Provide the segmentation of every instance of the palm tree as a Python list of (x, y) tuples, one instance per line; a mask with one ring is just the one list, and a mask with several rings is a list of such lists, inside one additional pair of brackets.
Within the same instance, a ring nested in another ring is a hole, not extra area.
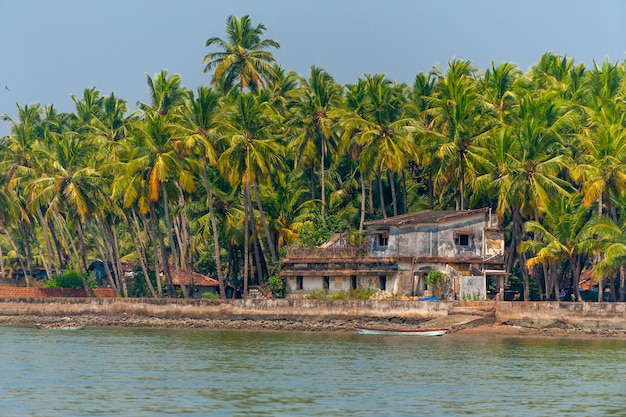
[[(83, 231), (84, 225), (96, 211), (99, 205), (106, 200), (104, 180), (92, 165), (92, 155), (96, 153), (98, 148), (95, 142), (84, 139), (74, 132), (68, 132), (62, 135), (54, 135), (52, 141), (40, 144), (35, 150), (34, 154), (42, 170), (41, 174), (29, 182), (28, 186), (30, 205), (34, 211), (39, 208), (45, 208), (47, 218), (56, 220), (63, 229), (69, 220), (74, 222), (80, 253), (75, 261), (77, 268), (82, 273), (86, 292), (89, 290), (83, 275), (87, 268), (87, 252)], [(76, 213), (76, 217), (68, 216), (71, 212)], [(68, 235), (68, 239), (73, 239)]]
[[(326, 71), (320, 68), (313, 66), (308, 80), (302, 80), (304, 92), (302, 99), (296, 109), (295, 114), (291, 119), (297, 132), (295, 138), (289, 142), (289, 149), (295, 159), (294, 164), (297, 169), (302, 163), (312, 171), (318, 163), (320, 168), (321, 202), (321, 214), (324, 219), (326, 207), (325, 173), (326, 169), (326, 155), (335, 153), (338, 142), (338, 136), (335, 120), (329, 116), (329, 112), (341, 106), (342, 89)], [(312, 193), (316, 186), (311, 184)]]
[(621, 221), (617, 223), (610, 219), (604, 218), (599, 218), (592, 226), (593, 233), (599, 238), (599, 245), (603, 255), (598, 263), (594, 266), (593, 273), (593, 277), (599, 281), (599, 288), (598, 301), (602, 301), (603, 280), (617, 272), (620, 276), (618, 301), (622, 302), (626, 301), (626, 224), (622, 217)]
[[(562, 140), (561, 131), (569, 128), (572, 123), (571, 114), (564, 109), (558, 111), (554, 109), (553, 94), (544, 94), (536, 99), (526, 94), (515, 107), (515, 120), (512, 126), (504, 126), (492, 132), (477, 151), (480, 173), (471, 184), (477, 197), (484, 194), (497, 200), (496, 211), (501, 221), (508, 215), (512, 218), (511, 239), (506, 257), (506, 269), (510, 273), (517, 258), (517, 249), (522, 240), (524, 220), (539, 220), (551, 199), (559, 195), (568, 195), (573, 189), (570, 183), (563, 179), (561, 175), (568, 165), (568, 157), (560, 152)], [(528, 301), (529, 293), (528, 275), (522, 253), (522, 261), (520, 267), (525, 282), (524, 297)]]
[(534, 253), (527, 261), (527, 266), (530, 270), (536, 264), (548, 264), (551, 280), (546, 277), (546, 294), (549, 298), (552, 289), (555, 301), (559, 299), (559, 287), (558, 272), (571, 273), (571, 283), (576, 299), (580, 300), (579, 283), (581, 271), (596, 244), (596, 240), (593, 233), (590, 211), (581, 204), (581, 194), (575, 194), (570, 197), (563, 196), (551, 200), (545, 212), (545, 216), (541, 222), (532, 220), (525, 223), (524, 230), (539, 238), (524, 240), (520, 246), (520, 251), (530, 251)]
[(521, 70), (513, 63), (506, 62), (496, 66), (492, 61), (491, 68), (484, 73), (481, 83), (484, 90), (483, 95), (485, 99), (487, 106), (491, 106), (497, 115), (497, 120), (500, 125), (507, 123), (511, 123), (510, 117), (513, 107), (517, 100), (517, 96), (515, 92), (515, 85), (520, 78), (522, 74)]
[(406, 102), (405, 86), (396, 84), (385, 78), (383, 74), (373, 75), (366, 74), (362, 82), (365, 94), (364, 104), (359, 113), (352, 111), (344, 113), (341, 123), (345, 130), (352, 133), (355, 143), (361, 149), (359, 158), (366, 172), (378, 175), (380, 203), (383, 217), (387, 216), (383, 193), (382, 178), (383, 171), (388, 174), (392, 198), (393, 214), (398, 215), (395, 181), (392, 174), (402, 172), (407, 165), (408, 161), (416, 155), (414, 143), (410, 137), (408, 127), (413, 121), (410, 117), (404, 117), (404, 106)]
[(272, 65), (275, 61), (274, 56), (266, 49), (273, 48), (280, 48), (280, 44), (274, 40), (261, 38), (267, 28), (261, 23), (254, 28), (248, 14), (239, 18), (233, 15), (226, 20), (226, 40), (218, 37), (211, 37), (206, 41), (205, 46), (209, 47), (217, 45), (222, 51), (209, 53), (203, 57), (204, 73), (214, 70), (211, 83), (216, 87), (221, 84), (224, 92), (238, 83), (241, 90), (247, 88), (253, 91), (263, 88), (266, 82), (274, 77)]
[[(229, 97), (232, 106), (217, 124), (219, 130), (228, 143), (225, 149), (218, 160), (218, 164), (224, 177), (234, 186), (239, 185), (244, 197), (244, 292), (247, 292), (249, 244), (249, 226), (252, 221), (253, 212), (252, 199), (252, 191), (255, 195), (262, 223), (273, 261), (277, 263), (278, 259), (258, 194), (258, 186), (260, 182), (267, 182), (273, 169), (279, 168), (282, 163), (282, 147), (275, 138), (273, 132), (275, 115), (271, 110), (267, 101), (261, 100), (261, 96), (256, 96), (250, 93), (241, 93), (233, 91)], [(257, 265), (259, 273), (261, 265)]]
[(465, 61), (453, 59), (448, 65), (448, 71), (444, 74), (441, 69), (436, 69), (437, 81), (433, 96), (427, 98), (428, 108), (425, 112), (432, 120), (434, 128), (423, 133), (436, 141), (439, 147), (436, 155), (439, 161), (439, 171), (436, 176), (437, 182), (442, 186), (451, 182), (458, 181), (458, 192), (457, 209), (465, 210), (466, 181), (472, 178), (476, 170), (475, 165), (476, 143), (489, 128), (482, 115), (485, 108), (485, 101), (480, 93), (475, 75), (476, 70), (469, 61)]
[(602, 217), (604, 204), (607, 210), (606, 215), (614, 219), (617, 217), (614, 201), (618, 199), (621, 192), (626, 189), (626, 134), (624, 130), (626, 123), (626, 114), (621, 86), (623, 81), (623, 76), (616, 65), (612, 65), (605, 61), (601, 69), (596, 64), (593, 71), (588, 72), (585, 82), (587, 96), (584, 107), (587, 122), (583, 126), (582, 131), (577, 135), (578, 141), (577, 146), (579, 154), (571, 171), (573, 179), (581, 184), (585, 193), (583, 203), (588, 207), (595, 201), (598, 205), (598, 215)]
[(219, 139), (215, 128), (216, 120), (221, 109), (221, 97), (216, 91), (206, 87), (199, 87), (196, 96), (190, 91), (180, 114), (180, 121), (179, 126), (181, 130), (185, 147), (192, 152), (199, 153), (202, 161), (202, 177), (207, 193), (207, 203), (209, 210), (214, 249), (214, 256), (220, 288), (220, 297), (225, 299), (225, 281), (221, 264), (219, 238), (211, 182), (208, 175), (209, 165), (214, 166), (217, 162), (218, 157), (217, 140)]
[[(37, 103), (32, 105), (18, 106), (18, 116), (16, 121), (3, 113), (2, 119), (9, 122), (11, 134), (4, 138), (1, 150), (0, 168), (6, 174), (5, 191), (14, 201), (19, 203), (21, 215), (14, 218), (14, 222), (4, 224), (4, 230), (15, 252), (26, 279), (26, 284), (30, 286), (29, 275), (32, 271), (32, 257), (27, 235), (32, 228), (33, 223), (27, 207), (27, 201), (24, 186), (31, 178), (36, 177), (36, 160), (33, 150), (39, 141), (43, 140), (45, 132), (44, 124), (45, 120), (42, 116), (46, 110)], [(10, 229), (14, 226), (20, 235), (24, 254), (23, 258), (10, 234)]]
[(168, 75), (166, 70), (162, 70), (152, 78), (146, 72), (146, 76), (150, 94), (151, 103), (147, 104), (142, 102), (139, 103), (140, 108), (146, 112), (157, 112), (162, 115), (166, 115), (176, 108), (184, 103), (185, 93), (185, 89), (182, 85), (182, 77), (178, 74)]

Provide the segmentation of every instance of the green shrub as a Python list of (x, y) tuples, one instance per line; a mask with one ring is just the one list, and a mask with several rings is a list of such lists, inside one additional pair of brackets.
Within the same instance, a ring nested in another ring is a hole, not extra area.
[(484, 298), (478, 291), (477, 293), (471, 294), (465, 294), (462, 298), (463, 301), (482, 301), (485, 299)]
[(313, 290), (309, 293), (308, 298), (311, 299), (325, 300), (328, 298), (326, 292), (323, 290)]
[(356, 289), (351, 289), (348, 293), (348, 298), (353, 299), (369, 300), (377, 291), (376, 289), (370, 288), (365, 289), (363, 288), (358, 288)]
[(71, 270), (66, 270), (63, 274), (59, 276), (55, 276), (51, 279), (46, 282), (46, 288), (84, 288), (83, 281), (81, 275), (77, 271)]
[(343, 300), (347, 298), (348, 298), (348, 294), (343, 290), (342, 290), (337, 293), (328, 296), (329, 301), (330, 300)]
[(284, 298), (284, 283), (282, 278), (277, 275), (273, 275), (268, 278), (268, 279), (267, 283), (274, 296), (280, 298)]
[(425, 281), (427, 285), (431, 288), (432, 295), (443, 299), (445, 294), (448, 290), (448, 275), (441, 271), (435, 270), (431, 270), (426, 277)]
[(220, 295), (218, 293), (206, 292), (202, 294), (202, 298), (211, 300), (220, 299)]

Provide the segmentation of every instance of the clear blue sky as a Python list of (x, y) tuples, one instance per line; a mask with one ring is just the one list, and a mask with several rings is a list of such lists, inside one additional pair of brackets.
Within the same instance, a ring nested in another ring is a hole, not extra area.
[[(39, 102), (43, 105), (54, 104), (59, 111), (73, 111), (72, 92), (80, 96), (85, 88), (97, 87), (105, 96), (113, 92), (128, 102), (131, 111), (139, 100), (147, 100), (146, 73), (153, 75), (163, 69), (180, 74), (186, 87), (193, 89), (209, 83), (210, 75), (203, 73), (202, 57), (209, 51), (204, 45), (207, 38), (214, 36), (225, 38), (225, 23), (228, 16), (249, 14), (253, 24), (264, 23), (268, 29), (265, 36), (282, 44), (273, 54), (281, 65), (306, 76), (312, 64), (324, 68), (341, 83), (354, 82), (365, 73), (385, 73), (390, 79), (411, 84), (417, 72), (428, 72), (436, 63), (444, 67), (452, 57), (471, 60), (482, 71), (492, 62), (514, 61), (525, 72), (547, 51), (570, 57), (589, 66), (608, 57), (613, 63), (626, 59), (626, 2), (622, 0), (528, 0), (524, 1), (466, 0), (325, 0), (309, 1), (283, 0), (187, 0), (181, 1), (149, 0), (113, 0), (101, 1), (71, 0), (0, 0), (0, 112), (15, 117), (16, 101), (22, 105)], [(0, 123), (0, 136), (8, 133), (7, 123)]]

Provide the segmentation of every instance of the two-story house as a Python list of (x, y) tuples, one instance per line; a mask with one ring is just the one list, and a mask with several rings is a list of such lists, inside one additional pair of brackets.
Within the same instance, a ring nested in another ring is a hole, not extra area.
[(442, 295), (448, 299), (485, 298), (487, 294), (487, 280), (491, 275), (500, 290), (504, 285), (504, 234), (502, 229), (498, 228), (488, 208), (463, 211), (438, 211), (428, 210), (367, 222), (366, 246), (362, 247), (347, 246), (341, 237), (326, 247), (307, 249), (289, 249), (281, 275), (286, 278), (289, 294), (306, 294), (313, 290), (325, 289), (329, 294), (358, 288), (379, 288), (396, 295), (411, 296), (430, 295), (424, 279), (431, 270), (444, 271), (448, 277), (447, 293)]

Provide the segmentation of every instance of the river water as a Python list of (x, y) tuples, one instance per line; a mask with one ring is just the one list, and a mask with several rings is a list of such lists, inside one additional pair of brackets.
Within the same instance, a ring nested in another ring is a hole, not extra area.
[(357, 335), (357, 334), (89, 328), (81, 331), (40, 330), (28, 327), (0, 327), (0, 416), (7, 416), (355, 416), (626, 416), (626, 340), (606, 339), (567, 339), (480, 337), (449, 335), (431, 338)]

